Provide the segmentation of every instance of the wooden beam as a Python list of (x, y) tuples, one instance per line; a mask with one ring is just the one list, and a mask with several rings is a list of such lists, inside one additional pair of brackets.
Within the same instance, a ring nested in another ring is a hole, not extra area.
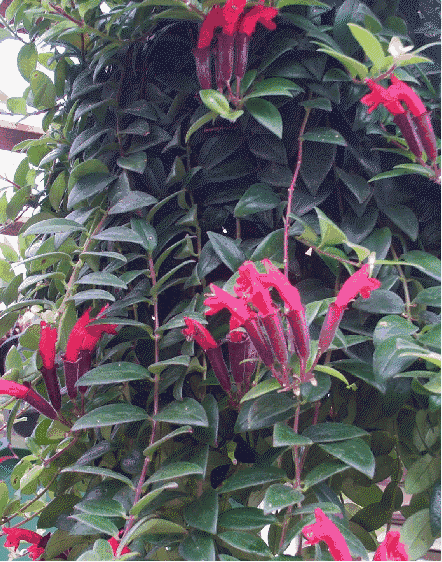
[(23, 140), (40, 138), (44, 132), (42, 129), (20, 123), (16, 123), (0, 120), (0, 149), (11, 151), (14, 146)]

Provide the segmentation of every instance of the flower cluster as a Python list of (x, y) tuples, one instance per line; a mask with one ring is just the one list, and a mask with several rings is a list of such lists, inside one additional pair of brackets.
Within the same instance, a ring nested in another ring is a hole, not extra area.
[[(368, 298), (372, 290), (379, 288), (380, 284), (378, 280), (368, 277), (370, 265), (365, 265), (345, 282), (338, 294), (335, 302), (330, 305), (319, 336), (318, 352), (307, 370), (307, 364), (310, 354), (310, 339), (309, 330), (299, 292), (279, 270), (266, 258), (262, 262), (266, 272), (260, 273), (253, 262), (247, 261), (239, 269), (239, 274), (234, 288), (235, 296), (213, 284), (210, 285), (211, 292), (203, 303), (210, 308), (204, 313), (211, 316), (226, 308), (230, 313), (230, 330), (227, 338), (229, 351), (230, 370), (239, 395), (248, 390), (255, 363), (258, 358), (270, 369), (273, 375), (285, 389), (293, 388), (298, 389), (299, 383), (311, 381), (314, 385), (313, 370), (321, 356), (330, 346), (348, 303), (359, 294), (364, 298)], [(224, 390), (231, 396), (232, 383), (220, 346), (202, 324), (190, 318), (185, 318), (186, 326), (182, 333), (188, 338), (195, 340), (206, 352), (216, 376)], [(299, 361), (299, 372), (294, 376), (289, 366), (291, 352), (295, 352)], [(285, 306), (284, 313), (274, 302), (270, 293), (271, 288), (275, 288)]]
[[(302, 531), (307, 541), (306, 545), (314, 545), (322, 541), (326, 543), (334, 560), (339, 561), (345, 561), (352, 560), (350, 552), (345, 539), (339, 529), (324, 513), (321, 509), (317, 508), (315, 511), (316, 522), (310, 525), (305, 526)], [(399, 542), (400, 532), (389, 531), (385, 538), (376, 551), (373, 559), (376, 561), (407, 561), (408, 557), (404, 543)]]
[[(248, 56), (248, 49), (251, 37), (255, 30), (258, 23), (264, 25), (267, 29), (274, 30), (276, 26), (272, 19), (279, 13), (276, 8), (265, 6), (261, 3), (244, 12), (246, 0), (227, 0), (224, 6), (215, 5), (206, 16), (201, 26), (197, 45), (193, 52), (195, 59), (198, 79), (202, 89), (212, 89), (211, 55), (214, 54), (215, 70), (215, 78), (218, 90), (223, 91), (225, 86), (229, 87), (231, 78), (234, 71), (237, 79), (237, 92), (239, 96), (240, 82), (246, 71)], [(222, 29), (216, 36), (216, 43), (212, 48), (212, 41), (218, 28)]]
[[(424, 150), (432, 162), (437, 156), (437, 143), (429, 115), (424, 103), (412, 88), (392, 74), (390, 87), (385, 88), (370, 78), (364, 81), (369, 87), (371, 92), (361, 98), (361, 102), (368, 106), (369, 114), (381, 104), (394, 116), (393, 120), (398, 126), (412, 153), (420, 159)], [(407, 109), (401, 104), (405, 103)]]
[[(0, 381), (0, 394), (5, 394), (26, 401), (49, 419), (56, 419), (61, 407), (61, 391), (55, 364), (57, 333), (56, 328), (51, 328), (46, 322), (42, 321), (40, 334), (39, 351), (42, 361), (41, 373), (45, 384), (50, 403), (39, 394), (27, 383), (21, 384), (4, 379)], [(65, 380), (68, 394), (71, 399), (77, 398), (77, 380), (90, 369), (92, 353), (103, 333), (116, 334), (116, 325), (111, 324), (91, 325), (92, 320), (90, 316), (91, 307), (77, 320), (68, 339), (65, 354), (63, 358)], [(107, 306), (100, 310), (98, 317), (104, 314)], [(80, 387), (81, 392), (85, 391), (85, 387)]]

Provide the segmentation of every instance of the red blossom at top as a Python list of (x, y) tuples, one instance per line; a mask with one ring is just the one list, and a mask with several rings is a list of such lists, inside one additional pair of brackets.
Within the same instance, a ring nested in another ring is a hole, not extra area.
[(209, 47), (213, 38), (214, 33), (217, 27), (221, 27), (224, 25), (223, 12), (222, 8), (219, 6), (214, 6), (206, 16), (201, 26), (197, 46), (198, 49), (203, 49)]
[[(91, 321), (90, 316), (91, 307), (84, 312), (84, 313), (76, 322), (71, 332), (66, 346), (65, 359), (67, 361), (73, 362), (77, 361), (80, 351), (87, 350), (92, 351), (95, 347), (103, 333), (115, 335), (117, 324), (105, 324), (88, 326)], [(107, 307), (106, 305), (101, 310), (98, 316), (104, 313)]]
[(42, 321), (41, 324), (41, 330), (39, 344), (39, 352), (42, 359), (43, 365), (47, 370), (53, 369), (55, 361), (55, 347), (57, 339), (57, 328), (51, 328), (46, 322)]
[(27, 550), (32, 559), (35, 560), (41, 556), (52, 533), (49, 533), (43, 537), (37, 533), (33, 531), (25, 529), (12, 527), (11, 528), (3, 527), (3, 531), (7, 536), (4, 546), (13, 548), (17, 551), (20, 541), (23, 541), (31, 543)]
[(236, 294), (247, 302), (252, 303), (258, 310), (260, 314), (265, 316), (275, 312), (275, 308), (268, 290), (261, 281), (261, 276), (256, 269), (254, 263), (250, 261), (246, 261), (239, 269), (239, 275), (234, 288)]
[(182, 330), (183, 335), (187, 338), (195, 340), (203, 349), (205, 351), (219, 347), (217, 343), (210, 333), (202, 324), (197, 321), (187, 317), (185, 317), (184, 320), (186, 324), (187, 328)]
[(378, 84), (373, 79), (366, 79), (365, 82), (371, 90), (370, 93), (362, 97), (360, 101), (369, 107), (367, 111), (371, 113), (382, 103), (391, 114), (396, 115), (405, 113), (405, 110), (397, 98), (396, 98), (385, 88)]
[(403, 101), (414, 116), (418, 117), (424, 114), (427, 110), (423, 102), (413, 89), (394, 75), (391, 75), (391, 80), (392, 84), (387, 90), (389, 94), (397, 100)]
[(260, 5), (256, 5), (251, 10), (244, 14), (240, 21), (238, 28), (238, 33), (244, 33), (250, 37), (255, 31), (256, 25), (259, 23), (263, 24), (267, 29), (272, 30), (276, 29), (276, 25), (273, 21), (273, 19), (278, 13), (278, 9), (271, 7), (267, 7)]
[(384, 540), (379, 546), (375, 553), (373, 560), (376, 561), (409, 561), (405, 545), (399, 541), (400, 537), (400, 533), (397, 531), (388, 531)]
[(232, 37), (237, 30), (238, 24), (239, 19), (244, 9), (247, 0), (228, 0), (225, 4), (222, 9), (222, 13), (224, 21), (223, 26), (223, 33)]
[(291, 284), (286, 276), (275, 266), (272, 263), (269, 259), (262, 260), (267, 272), (268, 273), (260, 275), (261, 282), (266, 287), (275, 287), (288, 309), (302, 312), (304, 311), (298, 289)]
[(210, 284), (211, 294), (204, 300), (204, 304), (211, 308), (204, 314), (209, 315), (215, 314), (226, 308), (232, 313), (231, 325), (231, 329), (235, 329), (241, 326), (250, 318), (257, 316), (254, 312), (248, 308), (246, 303), (241, 299), (235, 297), (226, 291), (213, 284)]
[(351, 555), (345, 540), (339, 529), (324, 513), (321, 509), (317, 508), (315, 511), (316, 522), (303, 528), (302, 532), (308, 540), (307, 545), (315, 545), (321, 541), (325, 541), (334, 560), (339, 561), (347, 561), (352, 559)]
[(365, 299), (369, 298), (372, 291), (379, 288), (381, 284), (377, 279), (368, 277), (370, 268), (369, 264), (366, 264), (358, 271), (352, 275), (346, 280), (338, 294), (334, 305), (341, 308), (347, 307), (348, 303), (359, 294)]

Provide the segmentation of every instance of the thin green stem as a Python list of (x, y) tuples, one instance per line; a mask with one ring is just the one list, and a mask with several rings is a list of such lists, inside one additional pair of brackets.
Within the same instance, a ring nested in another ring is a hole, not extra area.
[[(412, 320), (412, 314), (411, 309), (413, 308), (408, 287), (408, 281), (406, 278), (401, 265), (397, 264), (396, 263), (396, 267), (400, 276), (400, 279), (402, 283), (404, 294), (406, 313), (406, 318), (411, 324)], [(395, 260), (400, 261), (397, 254), (392, 244), (391, 251)]]

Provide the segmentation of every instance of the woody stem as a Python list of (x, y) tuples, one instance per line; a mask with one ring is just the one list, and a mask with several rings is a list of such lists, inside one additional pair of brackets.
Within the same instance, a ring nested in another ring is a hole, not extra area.
[(291, 212), (294, 189), (299, 173), (301, 167), (302, 161), (303, 136), (309, 115), (312, 108), (306, 107), (303, 121), (302, 121), (298, 137), (298, 150), (297, 161), (292, 180), (288, 192), (287, 210), (284, 228), (284, 252), (283, 256), (284, 270), (284, 275), (288, 277), (288, 244), (290, 221), (290, 216)]

